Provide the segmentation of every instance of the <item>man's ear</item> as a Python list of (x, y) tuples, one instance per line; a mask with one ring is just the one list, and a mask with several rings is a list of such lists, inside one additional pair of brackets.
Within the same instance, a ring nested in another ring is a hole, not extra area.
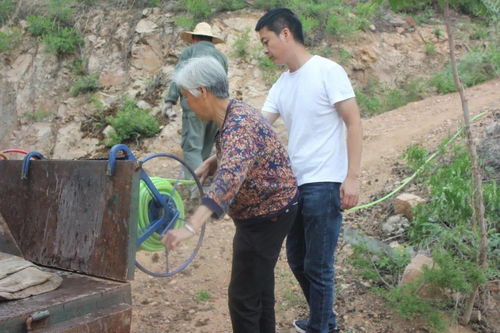
[(283, 28), (279, 36), (280, 39), (284, 41), (284, 40), (288, 39), (291, 35), (291, 34), (290, 30), (286, 27), (284, 28)]

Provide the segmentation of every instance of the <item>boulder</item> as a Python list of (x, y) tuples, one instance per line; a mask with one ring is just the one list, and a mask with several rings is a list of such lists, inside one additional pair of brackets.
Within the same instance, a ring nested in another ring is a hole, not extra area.
[(423, 267), (427, 265), (430, 269), (433, 265), (433, 259), (423, 254), (419, 254), (415, 256), (405, 269), (403, 273), (402, 277), (398, 285), (404, 285), (410, 282), (417, 280), (423, 273)]
[(382, 226), (382, 230), (385, 234), (389, 235), (393, 235), (402, 233), (408, 228), (409, 224), (409, 223), (408, 219), (403, 216), (399, 215), (393, 215), (395, 216), (390, 216)]
[(395, 213), (402, 215), (409, 219), (413, 218), (413, 209), (416, 205), (424, 202), (425, 200), (418, 196), (413, 194), (408, 193), (404, 193), (397, 196), (394, 200), (393, 205)]
[(146, 19), (143, 19), (138, 22), (138, 23), (135, 30), (136, 30), (137, 33), (150, 33), (154, 31), (157, 27), (157, 25), (153, 22)]
[[(414, 257), (410, 263), (405, 269), (401, 279), (398, 285), (404, 285), (411, 282), (415, 281), (421, 277), (424, 271), (424, 266), (427, 266), (429, 269), (433, 267), (434, 263), (431, 258), (423, 254), (419, 254)], [(421, 285), (417, 292), (421, 298), (432, 299), (444, 299), (447, 297), (445, 291), (435, 285), (434, 285), (428, 283)]]

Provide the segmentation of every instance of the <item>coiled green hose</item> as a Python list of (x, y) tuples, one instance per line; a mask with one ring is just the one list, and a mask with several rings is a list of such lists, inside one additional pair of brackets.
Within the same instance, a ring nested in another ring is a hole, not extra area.
[[(183, 180), (169, 179), (158, 177), (151, 177), (150, 179), (160, 194), (170, 197), (173, 201), (176, 210), (179, 211), (179, 215), (175, 222), (174, 227), (176, 229), (182, 227), (185, 223), (184, 219), (185, 215), (183, 201), (179, 192), (174, 186), (176, 184), (195, 184), (195, 180)], [(149, 207), (150, 203), (153, 198), (148, 188), (142, 180), (140, 183), (139, 195), (138, 220), (137, 225), (139, 234), (141, 230), (145, 230), (150, 226), (149, 215)], [(165, 249), (162, 243), (160, 234), (155, 232), (139, 246), (139, 249), (150, 251), (162, 251)]]

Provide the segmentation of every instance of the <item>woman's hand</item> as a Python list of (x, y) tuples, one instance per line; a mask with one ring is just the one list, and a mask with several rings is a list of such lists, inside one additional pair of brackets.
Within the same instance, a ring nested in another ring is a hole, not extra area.
[(161, 240), (165, 247), (170, 250), (174, 250), (180, 243), (192, 237), (194, 234), (187, 229), (186, 227), (182, 227), (182, 228), (171, 230), (167, 232), (165, 236)]
[(195, 171), (196, 176), (200, 178), (200, 183), (203, 185), (205, 181), (209, 176), (213, 176), (214, 175), (217, 168), (217, 160), (215, 155), (214, 155), (204, 161)]

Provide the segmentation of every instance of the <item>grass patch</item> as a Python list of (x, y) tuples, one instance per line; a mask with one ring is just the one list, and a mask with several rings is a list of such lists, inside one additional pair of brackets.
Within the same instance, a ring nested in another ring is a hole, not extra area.
[(27, 121), (32, 122), (50, 122), (54, 116), (52, 112), (43, 110), (42, 110), (37, 111), (24, 113), (24, 116)]
[(202, 290), (201, 290), (196, 293), (195, 300), (199, 302), (206, 302), (212, 299), (212, 295), (208, 292), (210, 291)]
[(364, 116), (371, 116), (403, 106), (411, 102), (422, 99), (427, 93), (427, 89), (426, 82), (418, 79), (405, 84), (400, 88), (391, 89), (374, 80), (369, 80), (367, 85), (360, 89), (355, 89), (356, 98), (361, 111)]
[(233, 45), (233, 50), (232, 55), (246, 61), (248, 60), (250, 56), (249, 49), (250, 34), (250, 30), (246, 30), (240, 34), (238, 38)]
[(378, 252), (372, 252), (364, 245), (353, 245), (353, 253), (350, 260), (351, 264), (356, 268), (357, 268), (361, 276), (376, 283), (378, 286), (393, 287), (397, 285), (405, 268), (410, 261), (410, 253), (406, 248), (394, 249), (392, 253)]
[(433, 42), (425, 41), (424, 44), (424, 51), (427, 56), (432, 56), (436, 54), (437, 52), (436, 48)]
[(265, 56), (264, 52), (261, 45), (260, 48), (253, 56), (257, 63), (258, 68), (260, 69), (263, 75), (263, 79), (267, 84), (271, 84), (275, 82), (278, 78), (281, 72), (279, 67), (266, 55)]
[(0, 2), (0, 25), (3, 25), (14, 11), (16, 3), (12, 0), (3, 0), (1, 1)]
[(175, 25), (189, 30), (194, 28), (195, 24), (195, 20), (191, 17), (183, 15), (179, 15), (174, 18), (174, 21)]
[(85, 75), (87, 76), (82, 76), (80, 77), (76, 80), (71, 88), (71, 93), (74, 97), (82, 93), (94, 92), (100, 89), (100, 84), (97, 75)]
[(6, 33), (1, 31), (0, 32), (0, 52), (6, 52), (12, 50), (21, 40), (21, 33), (17, 30), (13, 30)]
[[(458, 63), (458, 72), (463, 85), (469, 87), (499, 76), (500, 74), (500, 48), (496, 46), (491, 45), (486, 51), (482, 50), (475, 50), (468, 53), (461, 58)], [(430, 83), (436, 90), (438, 93), (443, 94), (457, 91), (456, 89), (451, 71), (451, 66), (448, 64), (444, 70), (436, 74), (431, 78)]]

